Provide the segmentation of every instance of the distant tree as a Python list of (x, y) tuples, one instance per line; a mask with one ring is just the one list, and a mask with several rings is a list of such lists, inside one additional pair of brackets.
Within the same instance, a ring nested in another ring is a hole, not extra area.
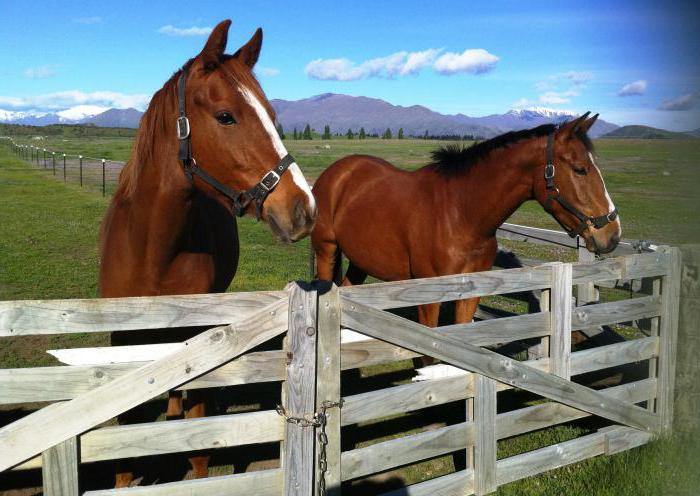
[(383, 135), (382, 136), (383, 139), (391, 139), (392, 137), (392, 133), (390, 128), (387, 128)]
[(352, 129), (349, 128), (346, 133), (347, 139), (351, 140), (354, 139), (354, 134), (352, 130)]
[(366, 133), (364, 127), (361, 127), (358, 138), (362, 140), (366, 139)]
[(306, 125), (303, 132), (303, 139), (305, 140), (309, 140), (313, 139), (310, 126), (311, 125), (307, 124)]
[(426, 130), (424, 134), (424, 137), (423, 138), (427, 140), (429, 136), (428, 130)]
[(296, 127), (294, 127), (293, 134), (293, 138), (294, 140), (298, 140), (298, 135)]
[(281, 123), (278, 123), (278, 124), (276, 128), (280, 139), (286, 139), (286, 137), (284, 132), (283, 127)]
[(325, 125), (323, 135), (322, 134), (322, 139), (326, 140), (330, 140), (331, 138), (330, 127), (329, 125)]
[(404, 139), (404, 133), (403, 128), (399, 128), (398, 133), (398, 139)]

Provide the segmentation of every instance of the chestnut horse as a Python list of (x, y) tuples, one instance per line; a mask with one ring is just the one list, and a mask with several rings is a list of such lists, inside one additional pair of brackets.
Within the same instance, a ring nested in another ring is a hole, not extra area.
[[(412, 172), (397, 169), (384, 160), (372, 156), (354, 155), (338, 160), (322, 173), (312, 188), (320, 211), (312, 236), (312, 242), (316, 254), (318, 279), (340, 281), (340, 256), (343, 252), (351, 263), (342, 284), (361, 284), (368, 274), (385, 281), (392, 281), (489, 270), (497, 253), (496, 229), (524, 202), (535, 198), (572, 236), (583, 235), (588, 250), (597, 253), (611, 252), (620, 240), (621, 224), (592, 154), (592, 145), (586, 134), (598, 116), (588, 118), (588, 114), (559, 127), (547, 125), (528, 130), (508, 133), (467, 148), (449, 147), (434, 152), (431, 164)], [(457, 301), (454, 320), (459, 323), (471, 322), (479, 299)], [(440, 304), (419, 306), (419, 321), (428, 326), (437, 326)]]
[[(115, 297), (225, 292), (235, 275), (239, 254), (236, 215), (251, 214), (267, 222), (273, 232), (285, 243), (301, 239), (311, 231), (316, 215), (314, 199), (301, 171), (286, 150), (274, 126), (274, 113), (252, 71), (261, 50), (262, 32), (259, 28), (251, 39), (233, 55), (224, 55), (230, 21), (226, 20), (216, 26), (200, 54), (189, 61), (154, 95), (141, 121), (132, 156), (120, 175), (119, 184), (103, 221), (100, 236), (100, 293), (102, 297)], [(204, 401), (193, 391), (187, 395), (191, 406), (186, 417), (199, 417), (205, 414)], [(195, 477), (205, 477), (208, 470), (208, 456), (190, 458)], [(181, 341), (192, 336), (193, 330), (170, 330), (159, 332), (166, 341)], [(168, 404), (168, 417), (182, 416), (182, 397), (172, 392)], [(138, 334), (118, 332), (112, 335), (112, 345), (137, 344)], [(117, 487), (128, 486), (132, 479), (130, 470), (117, 474)]]

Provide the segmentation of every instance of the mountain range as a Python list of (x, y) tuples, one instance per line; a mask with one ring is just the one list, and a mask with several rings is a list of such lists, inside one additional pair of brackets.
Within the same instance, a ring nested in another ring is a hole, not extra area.
[[(537, 107), (510, 110), (505, 113), (476, 117), (460, 114), (442, 114), (419, 105), (407, 106), (394, 105), (380, 99), (329, 93), (294, 101), (278, 99), (270, 100), (279, 121), (288, 134), (295, 128), (300, 132), (307, 124), (318, 131), (329, 125), (331, 132), (345, 134), (349, 128), (356, 132), (363, 126), (368, 134), (381, 134), (389, 127), (395, 134), (401, 127), (406, 135), (422, 136), (427, 130), (430, 135), (471, 135), (483, 138), (489, 138), (509, 131), (529, 128), (548, 123), (561, 123), (578, 116), (573, 112)], [(34, 125), (65, 124), (90, 124), (102, 127), (120, 127), (137, 128), (143, 113), (135, 109), (118, 109), (87, 105), (81, 105), (52, 113), (0, 110), (0, 123)], [(599, 118), (589, 133), (594, 139), (615, 131), (619, 126)]]

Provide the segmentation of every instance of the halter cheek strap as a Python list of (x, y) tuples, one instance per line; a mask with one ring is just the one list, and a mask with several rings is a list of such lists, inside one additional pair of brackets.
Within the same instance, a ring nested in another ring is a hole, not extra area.
[(593, 216), (587, 216), (561, 196), (559, 191), (554, 182), (555, 170), (553, 159), (554, 131), (547, 136), (546, 155), (546, 162), (544, 174), (546, 185), (547, 197), (545, 203), (545, 209), (551, 213), (553, 202), (557, 202), (566, 210), (573, 215), (579, 220), (579, 224), (573, 229), (567, 227), (560, 222), (565, 231), (573, 238), (582, 234), (588, 227), (592, 226), (599, 229), (612, 222), (617, 218), (618, 214), (617, 208), (607, 214), (595, 217)]
[(240, 217), (244, 215), (246, 210), (250, 204), (254, 205), (257, 220), (261, 217), (263, 204), (267, 197), (277, 186), (286, 170), (295, 162), (294, 158), (289, 154), (283, 157), (274, 168), (266, 173), (257, 184), (245, 191), (238, 191), (222, 183), (198, 166), (192, 154), (191, 145), (191, 131), (185, 105), (187, 70), (182, 69), (178, 82), (178, 116), (177, 120), (178, 158), (182, 163), (186, 177), (192, 182), (195, 175), (204, 182), (232, 201), (234, 213)]

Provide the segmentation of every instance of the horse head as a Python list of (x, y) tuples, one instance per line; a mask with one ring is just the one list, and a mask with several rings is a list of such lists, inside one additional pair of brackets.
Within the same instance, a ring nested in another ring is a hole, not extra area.
[[(275, 127), (275, 114), (253, 72), (262, 47), (262, 30), (258, 29), (249, 41), (231, 55), (224, 54), (231, 20), (225, 20), (215, 27), (201, 52), (184, 67), (178, 83), (179, 95), (178, 137), (180, 141), (180, 159), (185, 162), (185, 169), (191, 176), (196, 187), (207, 194), (227, 197), (233, 201), (233, 210), (240, 215), (253, 214), (267, 222), (273, 232), (283, 241), (292, 242), (301, 239), (311, 231), (316, 217), (316, 205), (310, 189), (299, 167), (288, 153)], [(185, 151), (183, 156), (183, 140), (189, 140), (184, 146)], [(188, 163), (188, 152), (193, 160)]]
[(536, 183), (536, 198), (572, 236), (579, 235), (583, 237), (588, 250), (595, 253), (608, 253), (615, 249), (619, 242), (621, 234), (620, 218), (611, 198), (606, 189), (601, 172), (596, 163), (593, 147), (587, 133), (596, 120), (599, 114), (589, 118), (588, 113), (559, 127), (548, 138), (546, 149), (547, 159), (543, 173), (538, 175), (539, 179)]

